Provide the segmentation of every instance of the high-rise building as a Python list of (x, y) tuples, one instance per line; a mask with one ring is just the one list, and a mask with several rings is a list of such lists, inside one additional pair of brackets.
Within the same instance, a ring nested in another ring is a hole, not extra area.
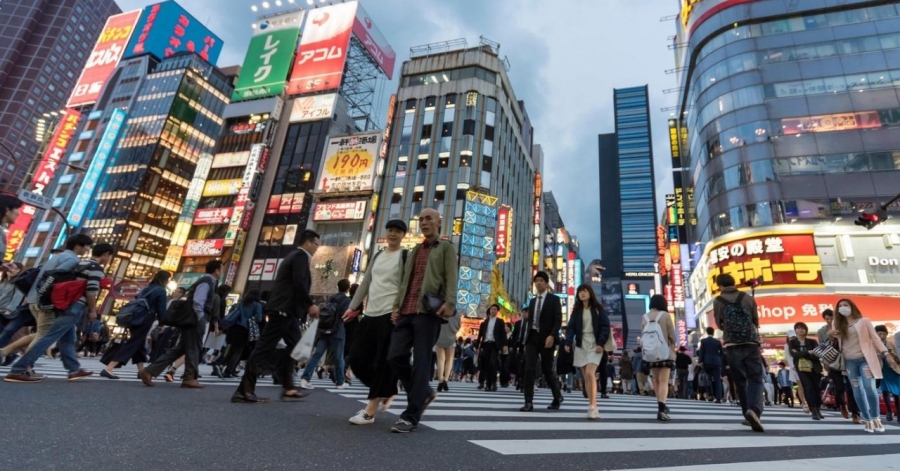
[(649, 108), (648, 86), (614, 90), (615, 135), (601, 135), (599, 139), (600, 149), (601, 249), (608, 276), (619, 277), (629, 273), (653, 273), (657, 257), (655, 227), (656, 212), (654, 170)]
[[(539, 262), (540, 249), (532, 240), (533, 227), (541, 220), (534, 208), (537, 172), (530, 142), (526, 142), (523, 131), (527, 123), (507, 75), (508, 64), (499, 54), (499, 45), (484, 40), (476, 46), (469, 48), (464, 39), (412, 48), (411, 58), (403, 64), (384, 181), (378, 218), (382, 222), (396, 218), (409, 221), (409, 244), (421, 240), (417, 217), (424, 208), (434, 207), (443, 217), (441, 236), (453, 241), (460, 253), (460, 270), (457, 303), (459, 310), (470, 316), (482, 316), (490, 303), (490, 274), (495, 263), (499, 263), (505, 286), (514, 305), (525, 302), (531, 285), (530, 275), (533, 260), (524, 254), (533, 254)], [(383, 245), (384, 228), (377, 227), (376, 247)]]
[(54, 126), (75, 84), (107, 17), (121, 12), (114, 0), (3, 0), (0, 4), (0, 146), (0, 189), (17, 190), (36, 159), (44, 139), (50, 133), (43, 133), (43, 126)]

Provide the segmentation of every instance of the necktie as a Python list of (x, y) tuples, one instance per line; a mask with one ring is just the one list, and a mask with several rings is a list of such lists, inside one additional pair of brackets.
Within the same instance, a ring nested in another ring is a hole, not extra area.
[(539, 326), (540, 316), (542, 308), (543, 295), (539, 295), (536, 305), (534, 321), (534, 326), (535, 330), (539, 330)]

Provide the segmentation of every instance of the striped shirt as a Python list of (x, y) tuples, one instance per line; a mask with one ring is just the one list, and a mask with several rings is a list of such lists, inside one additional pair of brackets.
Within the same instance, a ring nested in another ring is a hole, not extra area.
[(79, 302), (87, 303), (87, 295), (98, 296), (100, 291), (100, 282), (104, 275), (103, 269), (99, 263), (92, 259), (88, 259), (79, 262), (74, 269), (75, 272), (79, 274), (79, 277), (85, 278), (87, 281), (85, 292), (86, 295), (79, 300)]

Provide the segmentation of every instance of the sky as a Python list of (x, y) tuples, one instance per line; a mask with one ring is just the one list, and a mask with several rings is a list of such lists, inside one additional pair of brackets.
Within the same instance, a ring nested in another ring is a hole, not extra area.
[[(524, 100), (535, 129), (534, 142), (542, 144), (545, 156), (545, 190), (554, 192), (567, 230), (579, 239), (582, 259), (589, 261), (600, 257), (598, 134), (614, 132), (613, 89), (649, 84), (658, 213), (663, 206), (664, 194), (673, 192), (666, 123), (670, 113), (660, 110), (676, 105), (677, 93), (664, 94), (662, 90), (678, 88), (674, 76), (664, 72), (675, 67), (669, 37), (675, 34), (674, 20), (659, 21), (678, 12), (678, 0), (362, 0), (364, 7), (398, 55), (394, 81), (386, 85), (380, 116), (384, 116), (389, 94), (396, 91), (401, 61), (408, 60), (410, 47), (465, 37), (470, 45), (478, 44), (480, 36), (500, 44), (500, 56), (507, 56), (511, 65), (509, 76), (518, 100)], [(250, 25), (256, 15), (249, 7), (263, 0), (183, 0), (178, 2), (225, 41), (218, 66), (240, 65), (252, 32)], [(153, 0), (116, 0), (124, 12), (157, 2)]]

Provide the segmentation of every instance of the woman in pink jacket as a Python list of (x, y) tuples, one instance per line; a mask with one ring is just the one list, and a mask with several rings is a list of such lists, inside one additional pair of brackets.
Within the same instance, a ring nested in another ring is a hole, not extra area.
[(876, 390), (876, 379), (882, 379), (882, 358), (888, 351), (877, 335), (873, 323), (867, 318), (863, 317), (857, 306), (850, 299), (841, 299), (836, 306), (839, 315), (835, 317), (831, 335), (839, 341), (854, 397), (859, 407), (865, 426), (865, 432), (869, 433), (885, 431), (880, 419), (879, 402)]

